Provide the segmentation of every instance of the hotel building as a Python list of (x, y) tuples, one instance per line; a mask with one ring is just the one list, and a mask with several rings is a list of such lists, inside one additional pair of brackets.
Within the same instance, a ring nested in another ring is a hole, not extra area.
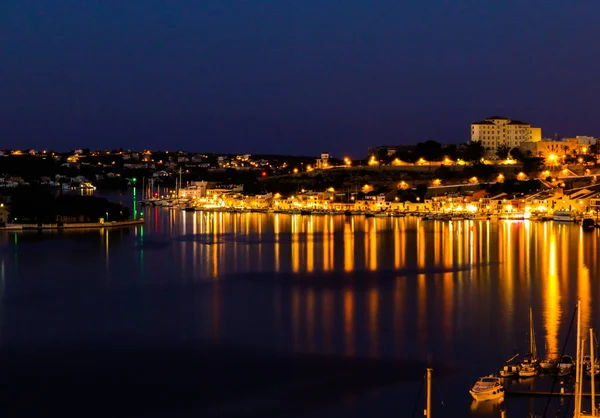
[(520, 146), (523, 141), (536, 142), (541, 140), (541, 128), (534, 128), (528, 123), (516, 120), (512, 120), (505, 117), (493, 116), (471, 124), (471, 142), (480, 142), (488, 154), (492, 154), (501, 146), (505, 145), (512, 149)]

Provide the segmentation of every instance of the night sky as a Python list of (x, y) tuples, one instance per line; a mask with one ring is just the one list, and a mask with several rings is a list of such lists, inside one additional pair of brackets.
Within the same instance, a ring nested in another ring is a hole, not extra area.
[(337, 0), (200, 0), (188, 1), (122, 0), (0, 1), (0, 148), (141, 148), (234, 153), (287, 153), (313, 155), (327, 151), (336, 156), (365, 156), (368, 145), (412, 143), (431, 139), (446, 143), (467, 141), (471, 122), (496, 114), (523, 120), (543, 128), (543, 135), (600, 135), (598, 112), (600, 68), (600, 1), (450, 0)]

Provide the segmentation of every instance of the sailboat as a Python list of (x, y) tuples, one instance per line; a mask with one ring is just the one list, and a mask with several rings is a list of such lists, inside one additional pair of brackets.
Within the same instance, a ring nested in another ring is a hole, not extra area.
[[(595, 380), (591, 378), (591, 413), (582, 413), (582, 380), (584, 368), (584, 354), (585, 348), (584, 344), (585, 340), (581, 335), (580, 314), (580, 303), (578, 300), (577, 311), (577, 345), (576, 368), (576, 375), (574, 391), (575, 398), (573, 418), (589, 418), (598, 417), (598, 414), (595, 397)], [(589, 328), (590, 342), (590, 358), (591, 364), (595, 363), (594, 355), (595, 357), (594, 343), (595, 341), (593, 329)]]
[(530, 339), (529, 352), (524, 358), (520, 365), (518, 373), (520, 377), (531, 377), (537, 375), (539, 370), (539, 360), (537, 357), (537, 349), (535, 339), (535, 334), (534, 330), (533, 321), (532, 308), (530, 308), (529, 314), (529, 329)]
[(515, 355), (506, 361), (504, 366), (499, 371), (499, 375), (504, 378), (514, 377), (518, 376), (520, 368), (519, 364), (512, 363), (514, 362), (514, 361), (519, 355), (517, 352)]

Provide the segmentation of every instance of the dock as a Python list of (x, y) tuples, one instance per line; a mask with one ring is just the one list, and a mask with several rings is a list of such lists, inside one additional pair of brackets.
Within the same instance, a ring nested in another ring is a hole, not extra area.
[[(575, 393), (566, 391), (562, 394), (559, 390), (551, 392), (548, 390), (535, 390), (519, 389), (515, 389), (511, 390), (505, 389), (505, 396), (516, 396), (535, 397), (539, 397), (543, 396), (545, 397), (549, 396), (566, 397), (573, 397)], [(583, 392), (582, 395), (584, 397), (591, 397), (591, 393), (587, 393)]]
[(81, 229), (90, 229), (113, 228), (132, 226), (143, 225), (145, 220), (141, 218), (139, 219), (132, 219), (119, 221), (84, 223), (66, 223), (60, 224), (56, 223), (40, 224), (18, 224), (12, 223), (0, 228), (0, 231), (12, 231), (35, 230), (58, 230)]

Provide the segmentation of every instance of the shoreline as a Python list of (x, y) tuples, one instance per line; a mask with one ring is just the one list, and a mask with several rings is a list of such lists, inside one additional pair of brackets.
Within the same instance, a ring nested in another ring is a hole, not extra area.
[(56, 223), (44, 224), (9, 224), (3, 227), (0, 227), (0, 231), (12, 231), (35, 230), (58, 230), (81, 229), (90, 229), (113, 228), (131, 226), (144, 225), (144, 218), (141, 219), (120, 221), (85, 223), (65, 223), (61, 225)]

